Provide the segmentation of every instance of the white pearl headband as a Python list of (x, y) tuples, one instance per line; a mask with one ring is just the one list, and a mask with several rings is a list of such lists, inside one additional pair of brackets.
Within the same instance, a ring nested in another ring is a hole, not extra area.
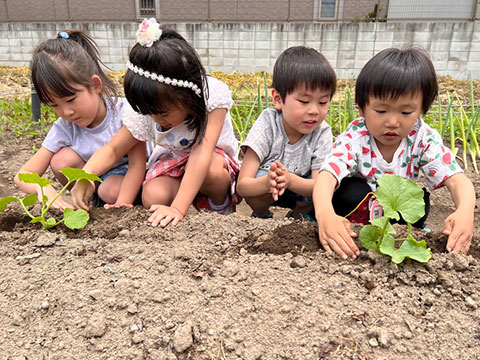
[(197, 85), (192, 82), (187, 81), (183, 80), (178, 80), (174, 78), (173, 79), (156, 74), (157, 73), (147, 71), (129, 62), (127, 64), (128, 69), (139, 75), (167, 85), (175, 86), (180, 87), (189, 88), (193, 90), (197, 96), (201, 97), (201, 89)]

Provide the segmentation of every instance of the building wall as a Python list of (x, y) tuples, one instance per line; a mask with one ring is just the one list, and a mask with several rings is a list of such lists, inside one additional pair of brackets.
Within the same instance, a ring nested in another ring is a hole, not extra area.
[[(447, 22), (421, 23), (178, 23), (173, 25), (196, 49), (208, 71), (219, 70), (229, 73), (234, 71), (247, 72), (262, 70), (272, 71), (275, 60), (282, 51), (288, 47), (296, 45), (303, 45), (315, 48), (322, 52), (331, 63), (340, 78), (350, 78), (357, 75), (364, 64), (375, 54), (384, 48), (414, 45), (421, 46), (430, 52), (439, 75), (450, 75), (456, 79), (469, 79), (470, 69), (475, 79), (480, 79), (480, 22)], [(0, 65), (28, 65), (35, 45), (42, 40), (55, 37), (58, 31), (73, 28), (82, 28), (87, 30), (96, 40), (100, 48), (102, 57), (106, 65), (115, 70), (124, 69), (129, 49), (134, 44), (134, 34), (139, 25), (134, 22), (111, 22), (67, 23), (54, 22), (50, 23), (0, 23)]]
[[(157, 10), (155, 18), (163, 22), (215, 21), (219, 22), (252, 21), (272, 22), (291, 21), (319, 21), (322, 0), (266, 0), (262, 1), (252, 0), (155, 0)], [(37, 21), (126, 21), (135, 20), (140, 18), (139, 8), (140, 0), (0, 0), (0, 21), (24, 22)], [(367, 13), (374, 9), (375, 4), (380, 3), (383, 17), (389, 0), (336, 0), (337, 4), (336, 17), (340, 20), (364, 20)]]

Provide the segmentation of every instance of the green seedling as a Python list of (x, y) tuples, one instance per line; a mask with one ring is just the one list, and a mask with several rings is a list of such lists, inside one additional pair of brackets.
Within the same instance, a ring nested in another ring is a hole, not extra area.
[(19, 179), (25, 183), (38, 184), (41, 190), (41, 214), (35, 217), (28, 209), (28, 207), (35, 205), (38, 199), (37, 194), (30, 194), (21, 199), (11, 196), (5, 197), (0, 199), (0, 212), (5, 210), (8, 204), (12, 202), (19, 202), (23, 209), (31, 219), (31, 223), (35, 223), (40, 222), (45, 230), (52, 228), (63, 222), (69, 229), (79, 229), (85, 227), (89, 219), (89, 213), (82, 209), (74, 210), (68, 208), (64, 209), (64, 218), (58, 221), (52, 217), (47, 218), (47, 214), (52, 205), (61, 194), (66, 191), (70, 184), (75, 181), (84, 179), (94, 181), (102, 181), (99, 177), (93, 174), (86, 173), (84, 170), (73, 168), (66, 168), (61, 170), (62, 174), (66, 177), (68, 181), (65, 185), (52, 200), (48, 203), (48, 198), (44, 193), (43, 188), (53, 183), (51, 181), (42, 177), (35, 173), (23, 173), (18, 175)]
[[(386, 174), (378, 180), (378, 188), (376, 193), (376, 197), (378, 201), (383, 208), (383, 216), (379, 218), (370, 220), (371, 225), (365, 226), (360, 232), (360, 238), (362, 246), (366, 248), (375, 250), (377, 253), (389, 255), (394, 263), (400, 263), (407, 257), (420, 262), (427, 262), (431, 256), (431, 251), (426, 246), (426, 241), (417, 241), (412, 235), (412, 224), (419, 220), (425, 213), (425, 204), (423, 198), (424, 194), (422, 189), (412, 180), (403, 179), (402, 176)], [(397, 233), (390, 222), (392, 219), (399, 220), (401, 215), (408, 226), (408, 233), (406, 238), (401, 238), (395, 239), (392, 235)], [(396, 246), (396, 242), (402, 242), (400, 246)]]

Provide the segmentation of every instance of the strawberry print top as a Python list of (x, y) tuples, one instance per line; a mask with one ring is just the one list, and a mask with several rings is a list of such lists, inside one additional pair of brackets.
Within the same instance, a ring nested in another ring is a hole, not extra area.
[(376, 191), (377, 181), (383, 174), (395, 174), (417, 182), (419, 178), (419, 171), (422, 170), (427, 186), (432, 190), (443, 186), (445, 180), (454, 175), (463, 171), (456, 161), (451, 151), (443, 145), (440, 134), (419, 118), (408, 136), (402, 139), (390, 163), (383, 159), (374, 139), (368, 131), (364, 118), (360, 118), (353, 121), (342, 134), (336, 138), (332, 151), (323, 164), (321, 171), (329, 171), (337, 180), (337, 188), (343, 178), (354, 176), (361, 177), (365, 179), (373, 191)]

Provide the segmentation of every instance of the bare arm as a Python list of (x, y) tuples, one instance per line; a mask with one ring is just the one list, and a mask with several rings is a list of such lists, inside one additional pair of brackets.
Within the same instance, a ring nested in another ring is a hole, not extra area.
[(145, 142), (140, 142), (132, 148), (128, 153), (128, 170), (121, 184), (119, 195), (116, 202), (112, 207), (117, 207), (126, 205), (131, 206), (135, 200), (145, 177), (146, 163), (146, 146)]
[[(139, 142), (124, 125), (113, 137), (108, 143), (96, 151), (87, 162), (83, 168), (86, 172), (101, 175), (110, 169), (131, 149)], [(74, 205), (78, 208), (89, 210), (88, 201), (89, 197), (93, 194), (94, 188), (93, 183), (86, 180), (80, 180), (82, 181), (77, 181), (71, 192)]]
[(227, 109), (218, 108), (208, 114), (208, 120), (205, 135), (201, 142), (194, 145), (187, 162), (184, 175), (183, 176), (177, 193), (171, 205), (170, 206), (158, 205), (152, 205), (149, 211), (153, 213), (148, 220), (154, 228), (158, 225), (165, 228), (170, 222), (173, 226), (183, 219), (195, 197), (199, 191), (205, 179), (212, 156), (223, 126)]
[(445, 221), (445, 227), (443, 233), (448, 236), (447, 251), (456, 251), (462, 253), (467, 253), (471, 244), (473, 233), (474, 209), (476, 200), (474, 187), (470, 180), (463, 174), (456, 174), (449, 178), (444, 182), (451, 195), (456, 207), (456, 211), (449, 215)]
[(356, 237), (356, 233), (351, 230), (349, 221), (341, 216), (336, 215), (331, 201), (337, 182), (336, 178), (327, 171), (321, 171), (317, 177), (313, 191), (313, 200), (316, 216), (318, 223), (320, 241), (325, 250), (329, 253), (333, 251), (345, 259), (348, 257), (355, 259), (359, 254), (358, 248), (351, 237)]
[(211, 159), (212, 155), (214, 151), (224, 124), (227, 109), (219, 108), (209, 113), (205, 135), (201, 144), (195, 144), (191, 152), (186, 166), (185, 173), (182, 179), (178, 192), (171, 206), (180, 211), (183, 217), (187, 213), (188, 209), (199, 190), (205, 179)]
[(238, 194), (243, 197), (257, 197), (271, 192), (271, 188), (268, 179), (267, 175), (257, 178), (255, 176), (258, 170), (260, 163), (258, 156), (252, 149), (248, 147), (242, 162), (238, 178), (237, 189)]

